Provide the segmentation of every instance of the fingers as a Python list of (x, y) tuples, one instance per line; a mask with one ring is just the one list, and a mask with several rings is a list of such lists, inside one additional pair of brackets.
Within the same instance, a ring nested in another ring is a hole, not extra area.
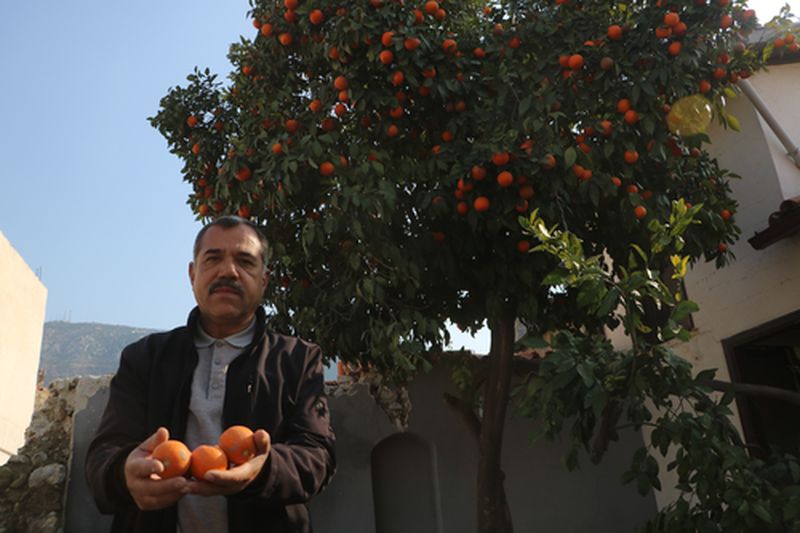
[(269, 433), (262, 429), (259, 429), (254, 432), (254, 438), (256, 445), (257, 451), (257, 455), (264, 454), (268, 454), (271, 447), (271, 441)]
[(181, 477), (166, 479), (156, 479), (136, 480), (131, 488), (131, 494), (138, 507), (143, 510), (152, 510), (161, 509), (173, 505), (184, 495), (188, 492), (186, 479)]
[(150, 453), (154, 450), (156, 446), (168, 440), (169, 440), (169, 431), (164, 427), (159, 427), (150, 437), (140, 444), (138, 448), (143, 451)]
[(157, 476), (164, 471), (164, 465), (159, 461), (152, 458), (152, 452), (156, 446), (169, 439), (169, 431), (165, 428), (161, 427), (137, 447), (131, 451), (125, 461), (124, 472), (126, 485), (132, 497), (140, 509), (145, 510), (159, 509), (173, 505), (186, 493), (186, 480), (182, 477), (163, 479)]

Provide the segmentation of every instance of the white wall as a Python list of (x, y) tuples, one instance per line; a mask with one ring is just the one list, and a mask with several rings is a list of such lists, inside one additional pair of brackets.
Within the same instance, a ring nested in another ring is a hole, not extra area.
[[(734, 263), (718, 271), (712, 263), (698, 263), (686, 278), (687, 296), (699, 304), (701, 310), (693, 316), (697, 332), (689, 343), (677, 346), (678, 351), (703, 368), (719, 368), (721, 377), (726, 380), (728, 376), (721, 340), (800, 309), (800, 234), (780, 241), (762, 250), (754, 250), (746, 240), (767, 228), (769, 215), (777, 210), (783, 200), (800, 194), (800, 169), (793, 165), (779, 141), (745, 96), (741, 95), (729, 103), (728, 111), (740, 120), (742, 131), (738, 133), (715, 126), (708, 131), (712, 141), (709, 150), (722, 166), (743, 177), (732, 182), (733, 195), (740, 204), (734, 218), (742, 230), (741, 239), (729, 249), (737, 256)], [(800, 104), (797, 99), (800, 92), (800, 63), (770, 67), (769, 71), (753, 76), (751, 83), (795, 143), (800, 143)]]
[(47, 290), (0, 231), (0, 464), (4, 464), (24, 443), (24, 433), (30, 422), (33, 411), (45, 313)]
[[(750, 81), (767, 105), (768, 109), (774, 114), (784, 130), (796, 146), (800, 145), (800, 67), (800, 62), (796, 63), (770, 67), (769, 72), (755, 77)], [(759, 117), (762, 126), (766, 131), (766, 141), (778, 174), (782, 194), (784, 199), (800, 196), (800, 170), (790, 159), (787, 155), (787, 151), (763, 119)]]

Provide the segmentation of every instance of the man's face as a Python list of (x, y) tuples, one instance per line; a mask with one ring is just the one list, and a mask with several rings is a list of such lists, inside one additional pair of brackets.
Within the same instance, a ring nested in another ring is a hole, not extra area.
[(251, 319), (256, 309), (261, 302), (267, 282), (267, 276), (263, 265), (261, 244), (253, 229), (243, 224), (230, 228), (213, 226), (203, 235), (195, 262), (189, 264), (189, 273), (193, 290), (201, 315), (204, 326), (212, 336), (220, 337), (229, 335), (243, 329)]

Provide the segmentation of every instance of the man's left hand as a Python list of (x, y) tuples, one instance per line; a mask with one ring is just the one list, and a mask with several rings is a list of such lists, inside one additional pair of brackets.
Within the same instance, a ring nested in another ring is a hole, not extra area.
[(206, 473), (203, 480), (192, 480), (188, 482), (187, 486), (189, 494), (196, 494), (205, 496), (222, 495), (231, 495), (239, 492), (249, 485), (259, 474), (270, 452), (271, 444), (269, 435), (263, 428), (255, 431), (253, 436), (256, 444), (256, 455), (248, 461), (227, 470), (211, 470)]

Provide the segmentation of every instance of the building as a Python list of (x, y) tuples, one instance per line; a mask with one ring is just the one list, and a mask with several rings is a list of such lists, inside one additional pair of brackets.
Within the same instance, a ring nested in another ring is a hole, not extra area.
[(33, 414), (47, 294), (46, 288), (0, 231), (0, 370), (0, 447), (0, 464), (4, 464), (24, 442), (24, 435)]

